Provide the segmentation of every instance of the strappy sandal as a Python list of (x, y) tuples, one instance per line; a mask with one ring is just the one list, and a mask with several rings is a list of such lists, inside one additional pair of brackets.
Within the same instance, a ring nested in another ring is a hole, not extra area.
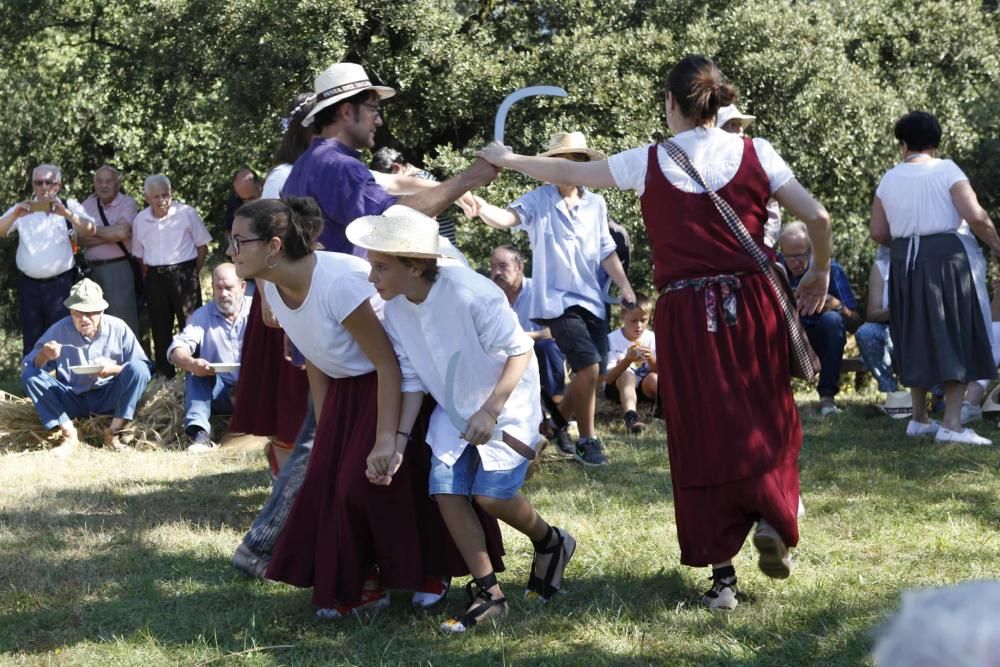
[(495, 607), (502, 607), (502, 612), (498, 615), (490, 618), (498, 618), (508, 613), (507, 601), (505, 597), (494, 598), (488, 590), (497, 584), (496, 573), (492, 572), (482, 578), (476, 578), (466, 585), (466, 595), (470, 605), (478, 600), (479, 604), (471, 607), (459, 618), (451, 617), (440, 625), (440, 629), (447, 634), (456, 634), (465, 632), (475, 626), (489, 610)]
[[(577, 541), (568, 533), (564, 532), (558, 528), (550, 526), (545, 538), (538, 542), (533, 542), (535, 551), (531, 566), (531, 571), (525, 593), (525, 597), (530, 600), (539, 600), (543, 603), (547, 603), (560, 590), (563, 574), (575, 551)], [(544, 579), (538, 577), (535, 573), (538, 556), (553, 554), (547, 567)], [(559, 539), (549, 547), (553, 534)]]

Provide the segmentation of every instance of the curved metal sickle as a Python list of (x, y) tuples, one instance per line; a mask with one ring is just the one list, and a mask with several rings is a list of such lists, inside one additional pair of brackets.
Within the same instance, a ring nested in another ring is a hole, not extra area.
[(559, 87), (547, 85), (540, 85), (522, 88), (508, 95), (502, 102), (499, 107), (495, 118), (494, 139), (503, 145), (504, 141), (506, 118), (511, 107), (517, 102), (527, 97), (542, 95), (564, 97), (568, 95), (566, 91)]

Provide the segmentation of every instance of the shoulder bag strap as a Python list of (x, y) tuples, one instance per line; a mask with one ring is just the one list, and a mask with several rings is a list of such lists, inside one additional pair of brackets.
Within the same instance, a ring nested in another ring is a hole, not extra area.
[[(99, 213), (104, 226), (110, 226), (103, 207), (100, 198), (95, 196)], [(127, 258), (132, 259), (132, 256), (123, 243), (119, 241), (115, 244), (120, 248)]]
[[(748, 254), (754, 259), (769, 282), (779, 301), (786, 323), (792, 347), (792, 351), (800, 361), (809, 359), (809, 354), (798, 324), (798, 313), (786, 297), (785, 292), (774, 273), (769, 259), (760, 247), (753, 239), (732, 207), (716, 192), (709, 188), (682, 148), (672, 141), (667, 141), (663, 145), (669, 157), (691, 178), (702, 187), (715, 205), (726, 224)], [(811, 364), (805, 363), (803, 368), (812, 368)]]

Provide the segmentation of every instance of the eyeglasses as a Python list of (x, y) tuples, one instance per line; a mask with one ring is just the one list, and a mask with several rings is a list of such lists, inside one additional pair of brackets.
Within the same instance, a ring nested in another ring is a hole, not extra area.
[(360, 105), (366, 107), (373, 111), (375, 115), (381, 117), (380, 106), (376, 104), (369, 102), (364, 102)]
[(803, 254), (787, 254), (783, 255), (785, 260), (798, 261), (807, 261), (811, 258), (811, 253), (807, 253)]
[(60, 183), (60, 181), (54, 180), (46, 180), (48, 179), (42, 180), (32, 180), (33, 185), (39, 187), (55, 185)]
[(268, 239), (259, 238), (243, 239), (236, 238), (230, 235), (228, 239), (230, 245), (234, 251), (234, 255), (239, 255), (241, 244), (257, 242), (266, 242)]

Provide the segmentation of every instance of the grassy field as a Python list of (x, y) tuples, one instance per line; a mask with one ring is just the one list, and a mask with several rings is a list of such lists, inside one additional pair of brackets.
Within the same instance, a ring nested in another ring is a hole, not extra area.
[[(525, 488), (545, 516), (575, 533), (580, 546), (567, 574), (567, 593), (541, 609), (519, 599), (530, 557), (528, 541), (507, 533), (508, 570), (499, 577), (512, 603), (509, 617), (463, 637), (443, 637), (436, 628), (444, 613), (413, 613), (406, 593), (393, 594), (393, 606), (376, 614), (333, 623), (314, 619), (307, 591), (247, 580), (229, 567), (229, 556), (269, 490), (259, 451), (225, 447), (201, 458), (176, 452), (116, 453), (90, 449), (66, 463), (43, 451), (0, 457), (0, 664), (158, 665), (162, 664), (291, 665), (867, 665), (874, 632), (906, 588), (997, 576), (1000, 571), (1000, 499), (996, 448), (944, 447), (903, 437), (904, 424), (881, 416), (857, 397), (844, 415), (821, 422), (812, 403), (803, 403), (806, 440), (802, 458), (802, 488), (807, 510), (792, 579), (772, 583), (756, 571), (750, 546), (736, 558), (742, 594), (740, 608), (730, 615), (713, 615), (698, 605), (710, 572), (679, 567), (662, 425), (636, 439), (611, 426), (606, 439), (612, 463), (606, 470), (589, 471), (568, 462), (548, 462)], [(462, 594), (456, 589), (447, 600), (451, 612), (462, 608)], [(982, 423), (979, 431), (1000, 440), (997, 425)]]

